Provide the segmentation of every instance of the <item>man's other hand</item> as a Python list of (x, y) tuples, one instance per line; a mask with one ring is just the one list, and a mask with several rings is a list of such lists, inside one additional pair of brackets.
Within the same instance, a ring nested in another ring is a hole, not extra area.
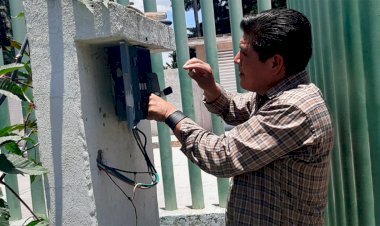
[(215, 87), (215, 82), (214, 77), (212, 73), (212, 69), (210, 65), (196, 58), (192, 58), (185, 63), (183, 67), (184, 69), (189, 71), (189, 76), (196, 81), (199, 87), (204, 90), (208, 89), (209, 87), (214, 85)]
[(216, 83), (213, 74), (211, 66), (207, 63), (206, 63), (201, 60), (196, 58), (192, 58), (185, 63), (183, 67), (184, 69), (189, 71), (189, 76), (196, 81), (199, 87), (204, 90), (205, 98), (206, 98), (206, 102), (211, 102), (218, 98), (220, 96), (221, 92), (220, 88)]
[(151, 94), (149, 100), (148, 110), (148, 114), (147, 119), (152, 120), (161, 121), (159, 122), (165, 121), (166, 118), (171, 114), (177, 110), (175, 106), (158, 96), (154, 94)]

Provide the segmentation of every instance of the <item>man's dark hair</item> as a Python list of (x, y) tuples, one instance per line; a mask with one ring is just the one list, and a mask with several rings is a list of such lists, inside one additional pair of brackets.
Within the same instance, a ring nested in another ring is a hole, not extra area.
[(306, 68), (312, 54), (312, 42), (311, 25), (307, 18), (300, 12), (290, 9), (275, 9), (265, 11), (253, 17), (251, 16), (246, 17), (241, 21), (240, 26), (244, 33), (244, 36), (258, 54), (260, 62), (264, 62), (269, 58), (277, 54), (281, 55), (283, 57), (287, 76), (298, 73)]

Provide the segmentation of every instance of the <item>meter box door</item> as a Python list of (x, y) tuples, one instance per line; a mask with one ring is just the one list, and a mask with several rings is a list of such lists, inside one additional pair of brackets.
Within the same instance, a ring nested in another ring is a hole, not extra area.
[(157, 76), (152, 70), (149, 49), (139, 46), (132, 46), (125, 43), (120, 43), (120, 45), (107, 48), (109, 63), (111, 71), (113, 83), (113, 89), (115, 101), (115, 111), (120, 121), (127, 121), (128, 125), (130, 129), (137, 125), (140, 120), (146, 119), (147, 115), (149, 99), (150, 94), (160, 92), (160, 89)]

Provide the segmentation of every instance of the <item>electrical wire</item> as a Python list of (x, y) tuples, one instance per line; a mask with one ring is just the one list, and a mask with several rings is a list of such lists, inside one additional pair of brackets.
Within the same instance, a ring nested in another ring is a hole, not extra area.
[(135, 188), (133, 190), (133, 194), (132, 198), (126, 194), (122, 188), (114, 181), (107, 171), (106, 172), (107, 175), (114, 184), (124, 195), (131, 203), (134, 209), (135, 215), (135, 225), (137, 226), (138, 219), (136, 206), (135, 205), (133, 201), (135, 195), (135, 191), (136, 185)]
[[(104, 171), (113, 183), (123, 194), (131, 203), (133, 205), (135, 213), (135, 222), (137, 226), (138, 219), (137, 214), (137, 210), (135, 205), (133, 201), (135, 196), (136, 190), (137, 188), (144, 189), (148, 189), (154, 187), (159, 181), (159, 176), (146, 151), (147, 139), (146, 135), (139, 129), (135, 126), (132, 130), (133, 135), (140, 150), (143, 155), (147, 165), (147, 171), (139, 171), (141, 172), (123, 170), (113, 167), (108, 166), (103, 163), (102, 158), (101, 152), (98, 152), (97, 163), (99, 170)], [(111, 175), (124, 182), (134, 187), (132, 193), (132, 197), (128, 196), (120, 186), (112, 179)], [(136, 178), (137, 174), (150, 174), (152, 181), (150, 184), (138, 182), (137, 183)], [(130, 173), (134, 174), (134, 179), (129, 178), (121, 173), (120, 172), (126, 173)], [(141, 139), (140, 135), (143, 135), (144, 140)]]
[[(147, 166), (147, 171), (143, 172), (127, 171), (105, 165), (102, 161), (101, 155), (98, 154), (97, 162), (99, 169), (106, 172), (132, 186), (136, 186), (141, 189), (148, 189), (155, 186), (159, 181), (159, 176), (147, 153), (146, 149), (147, 141), (146, 135), (139, 129), (135, 126), (132, 130), (133, 135), (140, 150), (146, 162)], [(152, 181), (150, 184), (146, 183), (136, 182), (135, 178), (134, 180), (124, 175), (119, 172), (128, 173), (133, 173), (136, 177), (136, 174), (150, 174)], [(144, 139), (142, 140), (140, 135), (142, 135)]]

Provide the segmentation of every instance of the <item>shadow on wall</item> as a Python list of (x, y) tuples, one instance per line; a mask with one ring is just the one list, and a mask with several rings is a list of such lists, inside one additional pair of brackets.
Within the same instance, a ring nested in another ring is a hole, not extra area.
[[(50, 116), (51, 128), (51, 135), (54, 171), (54, 185), (50, 184), (49, 187), (59, 188), (63, 188), (62, 173), (62, 149), (63, 141), (62, 143), (63, 125), (63, 112), (64, 82), (64, 51), (63, 53), (64, 46), (62, 24), (62, 7), (60, 1), (48, 1), (48, 26), (50, 31), (56, 31), (54, 32), (50, 32), (49, 39), (50, 56), (55, 56), (51, 58), (51, 71), (51, 75), (50, 92), (50, 106), (51, 112)], [(56, 225), (62, 225), (63, 209), (63, 193), (62, 189), (54, 189), (54, 194), (47, 194), (48, 198), (54, 195), (55, 211), (55, 215), (54, 217)], [(48, 192), (52, 190), (48, 190)]]

